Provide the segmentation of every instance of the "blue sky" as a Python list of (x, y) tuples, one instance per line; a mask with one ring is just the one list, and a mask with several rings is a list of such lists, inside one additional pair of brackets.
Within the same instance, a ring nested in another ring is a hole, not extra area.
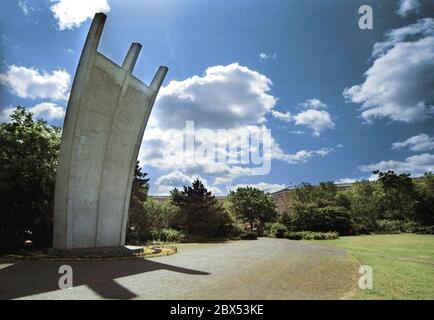
[[(160, 64), (168, 66), (169, 72), (148, 124), (140, 157), (141, 163), (150, 178), (152, 194), (167, 194), (173, 186), (182, 186), (198, 176), (206, 181), (206, 185), (217, 194), (222, 194), (239, 185), (254, 185), (268, 191), (303, 182), (317, 183), (325, 180), (350, 181), (371, 177), (371, 171), (377, 169), (410, 172), (415, 176), (434, 169), (434, 0), (333, 1), (329, 0), (240, 0), (236, 1), (166, 0), (22, 1), (7, 0), (0, 3), (0, 119), (5, 122), (14, 105), (22, 105), (31, 109), (37, 118), (43, 118), (53, 125), (62, 125), (70, 87), (94, 11), (105, 11), (108, 16), (99, 51), (120, 65), (131, 42), (141, 42), (143, 46), (134, 74), (145, 82), (149, 82)], [(166, 133), (173, 128), (182, 130), (188, 120), (194, 120), (196, 128), (236, 130), (241, 133), (266, 128), (271, 130), (273, 145), (271, 171), (264, 175), (254, 175), (248, 166), (206, 164), (202, 165), (179, 165), (164, 153), (173, 146), (175, 140)], [(373, 7), (373, 30), (360, 30), (358, 8), (365, 3)]]

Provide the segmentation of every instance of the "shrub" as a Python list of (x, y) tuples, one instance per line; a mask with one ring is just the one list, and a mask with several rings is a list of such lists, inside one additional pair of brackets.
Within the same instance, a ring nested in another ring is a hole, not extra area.
[(419, 227), (416, 231), (415, 229), (415, 233), (420, 234), (427, 234), (434, 235), (434, 226), (421, 226), (423, 227)]
[(158, 240), (164, 242), (180, 242), (184, 241), (186, 237), (184, 233), (180, 231), (174, 229), (168, 228), (164, 228), (166, 229), (163, 229), (159, 232), (154, 234), (155, 239), (153, 240)]
[(286, 239), (293, 240), (302, 240), (303, 238), (303, 236), (299, 233), (301, 232), (285, 232), (284, 236)]
[(403, 232), (404, 232), (404, 221), (402, 220), (377, 220), (377, 226), (376, 233), (397, 234)]
[(269, 226), (269, 235), (267, 236), (278, 238), (284, 238), (286, 232), (288, 231), (285, 225), (278, 223), (274, 223)]
[(245, 240), (256, 240), (258, 237), (257, 233), (252, 231), (247, 231), (243, 233), (242, 233), (240, 237), (240, 239)]
[(239, 238), (244, 232), (244, 228), (239, 224), (238, 223), (234, 223), (229, 229), (228, 232), (228, 236), (231, 238)]
[(301, 232), (286, 232), (285, 234), (285, 238), (292, 240), (303, 240), (301, 239), (308, 240), (333, 240), (339, 238), (339, 234), (336, 232), (317, 232), (303, 231)]

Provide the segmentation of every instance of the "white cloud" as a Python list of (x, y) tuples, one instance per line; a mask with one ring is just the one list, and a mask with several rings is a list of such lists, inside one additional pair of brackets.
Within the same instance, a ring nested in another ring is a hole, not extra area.
[(271, 112), (274, 117), (281, 120), (286, 122), (290, 122), (292, 121), (292, 117), (290, 112), (286, 112), (284, 113), (274, 110), (271, 111)]
[(29, 5), (28, 1), (18, 1), (18, 5), (20, 9), (21, 9), (24, 14), (25, 15), (29, 15), (31, 11), (34, 11), (34, 9), (33, 7)]
[(186, 121), (194, 121), (196, 127), (207, 128), (220, 128), (220, 129), (241, 127), (250, 124), (261, 123), (265, 121), (264, 115), (276, 105), (276, 99), (268, 93), (272, 84), (271, 80), (259, 73), (236, 63), (230, 65), (209, 67), (203, 76), (194, 76), (181, 81), (172, 81), (165, 87), (161, 88), (154, 112), (153, 117), (165, 120), (158, 123), (159, 127), (170, 128), (179, 128), (184, 126)]
[(343, 96), (350, 102), (361, 104), (362, 116), (368, 122), (375, 118), (382, 118), (387, 117), (396, 121), (411, 122), (425, 119), (433, 115), (434, 109), (434, 19), (428, 18), (417, 21), (417, 23), (388, 32), (385, 41), (374, 45), (372, 58), (375, 59), (371, 68), (365, 72), (366, 79), (363, 84), (344, 89)]
[(311, 158), (317, 156), (323, 157), (328, 155), (329, 154), (335, 150), (332, 148), (323, 148), (316, 150), (301, 150), (291, 154), (287, 154), (280, 150), (280, 148), (274, 148), (273, 153), (273, 158), (287, 162), (288, 164), (292, 164), (305, 163)]
[(426, 134), (420, 134), (415, 136), (411, 137), (404, 141), (400, 142), (396, 142), (392, 144), (392, 149), (399, 149), (408, 148), (412, 151), (418, 152), (421, 151), (428, 151), (434, 149), (434, 138), (429, 136)]
[(250, 187), (258, 189), (267, 193), (271, 193), (279, 191), (287, 187), (283, 184), (271, 184), (264, 182), (259, 182), (261, 183), (253, 184), (238, 184), (229, 188), (229, 191), (235, 191), (239, 188), (246, 187)]
[(335, 181), (335, 184), (354, 183), (363, 180), (374, 181), (378, 180), (378, 176), (376, 174), (372, 174), (368, 176), (364, 176), (357, 178), (341, 178)]
[(44, 102), (39, 104), (38, 104), (28, 109), (32, 114), (33, 112), (34, 117), (38, 119), (50, 120), (63, 119), (65, 115), (65, 111), (63, 107), (51, 102)]
[[(27, 109), (27, 110), (33, 114), (33, 119), (42, 119), (47, 121), (63, 119), (65, 115), (65, 111), (63, 107), (51, 102), (44, 102), (35, 105)], [(8, 107), (0, 110), (0, 123), (5, 122), (10, 122), (10, 115), (17, 109), (14, 107)]]
[(416, 176), (428, 171), (434, 171), (434, 154), (424, 153), (425, 154), (415, 155), (406, 158), (405, 161), (397, 161), (393, 160), (383, 161), (376, 163), (367, 165), (363, 165), (358, 168), (365, 172), (378, 170), (383, 171), (392, 170), (398, 173), (410, 173)]
[[(320, 136), (323, 131), (334, 128), (334, 123), (331, 117), (330, 113), (324, 110), (317, 110), (320, 109), (327, 109), (327, 105), (318, 99), (308, 99), (304, 102), (297, 105), (304, 110), (293, 116), (290, 112), (283, 113), (275, 110), (271, 110), (271, 114), (276, 118), (286, 122), (290, 122), (294, 121), (296, 125), (300, 125), (305, 126), (312, 130), (315, 136)], [(301, 133), (303, 132), (297, 131), (293, 133)]]
[(307, 99), (305, 102), (298, 104), (302, 107), (306, 109), (326, 109), (327, 107), (327, 105), (319, 100), (320, 99)]
[(337, 184), (354, 183), (360, 180), (353, 178), (341, 178), (339, 179), (335, 181), (334, 180), (335, 184)]
[(301, 112), (294, 116), (296, 126), (297, 125), (302, 125), (306, 126), (311, 129), (316, 136), (320, 136), (323, 131), (329, 129), (334, 129), (334, 123), (331, 118), (330, 114), (327, 111), (310, 109), (305, 111)]
[(48, 98), (54, 100), (65, 100), (68, 98), (69, 88), (71, 78), (66, 70), (56, 70), (49, 73), (45, 71), (41, 73), (36, 69), (13, 65), (10, 65), (6, 73), (0, 74), (0, 83), (8, 87), (12, 93), (16, 94), (19, 98), (28, 98), (33, 99), (40, 98), (44, 99)]
[(101, 13), (106, 13), (110, 11), (110, 7), (107, 2), (107, 0), (50, 0), (56, 3), (50, 7), (50, 8), (54, 16), (58, 22), (58, 27), (60, 30), (71, 29), (78, 27), (84, 22), (88, 19), (92, 19), (96, 13), (103, 12)]
[(0, 110), (0, 123), (6, 123), (10, 121), (10, 117), (14, 111), (16, 109), (12, 107), (8, 107), (6, 108), (2, 108), (4, 109)]
[[(262, 130), (267, 129), (265, 125), (265, 114), (273, 110), (277, 100), (270, 92), (271, 80), (259, 73), (236, 63), (225, 66), (209, 67), (201, 77), (196, 75), (181, 81), (171, 81), (167, 86), (162, 88), (145, 133), (139, 157), (140, 161), (148, 166), (171, 172), (176, 171), (189, 177), (197, 175), (212, 182), (212, 186), (231, 183), (237, 178), (258, 174), (258, 165), (250, 162), (242, 163), (232, 161), (238, 157), (242, 158), (254, 152), (263, 154), (263, 149), (260, 153), (258, 148), (250, 143), (243, 145), (236, 149), (224, 149), (221, 154), (228, 160), (223, 162), (208, 158), (199, 163), (195, 161), (196, 154), (190, 150), (186, 150), (185, 141), (185, 129), (187, 121), (194, 121), (195, 135), (194, 147), (209, 143), (213, 145), (230, 145), (237, 140), (246, 141), (249, 137), (260, 136)], [(286, 154), (271, 136), (271, 149), (265, 153), (269, 158), (286, 162), (290, 164), (304, 163), (310, 158), (316, 156), (324, 156), (331, 151), (326, 148), (315, 150), (303, 150), (293, 154)], [(200, 130), (207, 131), (212, 134), (199, 133)]]
[(398, 14), (403, 17), (405, 17), (409, 15), (411, 13), (415, 12), (417, 13), (421, 5), (419, 0), (400, 0), (398, 6), (399, 6), (396, 12)]
[(261, 52), (259, 55), (259, 59), (261, 62), (265, 60), (271, 59), (275, 59), (277, 58), (277, 54), (276, 53), (270, 54), (266, 54), (268, 53)]

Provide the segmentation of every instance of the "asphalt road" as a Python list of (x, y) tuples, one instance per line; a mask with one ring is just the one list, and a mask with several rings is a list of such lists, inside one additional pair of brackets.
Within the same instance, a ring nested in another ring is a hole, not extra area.
[[(12, 264), (0, 264), (0, 299), (175, 299), (333, 299), (348, 298), (357, 285), (359, 263), (344, 250), (332, 247), (315, 244), (311, 242), (300, 242), (283, 239), (272, 239), (265, 238), (254, 241), (240, 241), (212, 244), (180, 244), (177, 255), (148, 259), (109, 260), (103, 261), (22, 261)], [(73, 270), (73, 288), (60, 290), (57, 282), (61, 276), (58, 272), (59, 266), (69, 264)]]

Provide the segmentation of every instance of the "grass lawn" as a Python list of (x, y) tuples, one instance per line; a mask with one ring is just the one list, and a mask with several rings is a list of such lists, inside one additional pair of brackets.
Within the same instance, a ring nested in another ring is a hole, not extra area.
[(373, 269), (373, 290), (366, 289), (366, 290), (357, 289), (353, 297), (355, 299), (434, 299), (434, 235), (400, 234), (396, 235), (375, 235), (342, 237), (336, 240), (322, 241), (315, 241), (316, 243), (320, 242), (324, 244), (337, 246), (345, 249), (358, 259), (362, 265), (370, 265)]

